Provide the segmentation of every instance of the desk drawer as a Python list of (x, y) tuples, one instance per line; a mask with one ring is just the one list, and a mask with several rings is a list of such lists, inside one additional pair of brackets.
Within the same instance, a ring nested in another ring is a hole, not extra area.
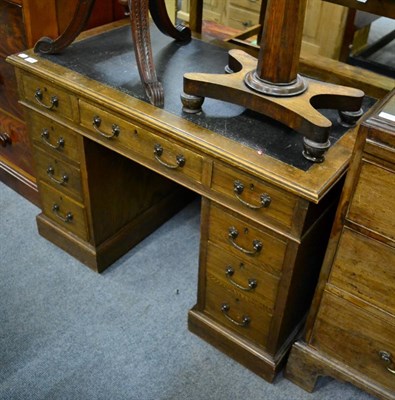
[(213, 170), (212, 185), (212, 190), (225, 195), (229, 201), (242, 212), (247, 214), (253, 218), (263, 221), (269, 221), (289, 231), (292, 226), (294, 211), (298, 201), (298, 197), (275, 187), (263, 181), (249, 175), (221, 164), (215, 162)]
[(249, 223), (248, 220), (240, 216), (236, 216), (228, 212), (223, 208), (211, 203), (210, 210), (209, 240), (227, 252), (235, 256), (244, 262), (253, 264), (260, 268), (277, 275), (282, 271), (283, 264), (287, 243), (278, 236), (275, 236), (265, 230), (257, 228)]
[(89, 237), (87, 222), (86, 217), (85, 207), (58, 191), (52, 188), (43, 182), (39, 182), (39, 186), (43, 212), (47, 216), (68, 231), (73, 233), (82, 239), (88, 241)]
[(62, 192), (67, 194), (80, 202), (83, 200), (81, 174), (80, 169), (73, 166), (53, 156), (35, 146), (34, 149), (34, 155), (36, 162), (36, 169), (37, 177), (49, 185)]
[(347, 217), (352, 221), (378, 233), (395, 240), (395, 211), (393, 195), (395, 192), (395, 172), (364, 160), (363, 159), (361, 168), (359, 180), (352, 199)]
[(26, 114), (27, 124), (29, 128), (29, 133), (34, 144), (36, 144), (44, 149), (49, 153), (55, 156), (55, 157), (60, 155), (79, 163), (80, 158), (79, 141), (77, 134), (70, 129), (63, 126), (37, 113), (31, 111)]
[(66, 91), (45, 81), (30, 75), (23, 75), (22, 77), (23, 91), (25, 100), (40, 110), (48, 112), (50, 114), (55, 114), (60, 117), (75, 121), (78, 119), (78, 102), (76, 98)]
[(208, 274), (212, 276), (216, 281), (219, 286), (231, 292), (236, 296), (240, 294), (244, 295), (249, 301), (267, 310), (272, 313), (275, 305), (279, 281), (278, 277), (268, 273), (262, 268), (250, 263), (244, 261), (226, 252), (221, 248), (209, 242), (207, 257), (206, 261), (207, 265), (206, 269)]
[[(313, 331), (312, 345), (370, 378), (391, 390), (395, 390), (395, 384), (394, 373), (387, 369), (395, 370), (395, 320), (386, 314), (377, 312), (373, 315), (361, 308), (329, 292), (325, 292)], [(390, 355), (392, 361), (385, 362), (386, 355), (379, 352), (385, 352)]]
[(132, 156), (144, 157), (151, 164), (155, 166), (158, 170), (166, 171), (168, 175), (174, 177), (175, 175), (186, 176), (200, 183), (202, 178), (203, 157), (198, 154), (194, 151), (187, 149), (178, 144), (154, 134), (145, 129), (126, 121), (120, 117), (80, 100), (81, 125), (94, 133), (94, 137), (115, 148), (123, 150)]
[(206, 284), (205, 311), (208, 314), (222, 325), (240, 334), (243, 338), (251, 340), (264, 347), (266, 346), (272, 315), (266, 307), (253, 302), (242, 292), (237, 293), (227, 290), (219, 284), (216, 276), (208, 273)]

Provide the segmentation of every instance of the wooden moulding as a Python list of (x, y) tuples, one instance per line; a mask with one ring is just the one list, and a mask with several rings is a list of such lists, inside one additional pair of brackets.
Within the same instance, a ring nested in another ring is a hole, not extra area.
[(313, 392), (318, 378), (322, 376), (329, 376), (339, 380), (348, 382), (377, 397), (384, 400), (395, 400), (394, 393), (379, 386), (373, 381), (358, 373), (348, 366), (321, 353), (310, 346), (306, 345), (303, 341), (297, 341), (293, 346), (284, 374), (287, 379), (301, 387), (308, 392)]

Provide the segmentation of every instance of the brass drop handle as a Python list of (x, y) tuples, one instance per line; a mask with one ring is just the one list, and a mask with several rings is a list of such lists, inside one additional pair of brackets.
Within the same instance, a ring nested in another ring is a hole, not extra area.
[(56, 150), (58, 150), (64, 147), (65, 143), (65, 140), (61, 136), (56, 142), (56, 144), (54, 144), (50, 143), (49, 138), (50, 140), (50, 135), (49, 130), (45, 128), (41, 133), (41, 137), (43, 142), (50, 147)]
[(261, 241), (256, 239), (252, 241), (253, 248), (254, 249), (250, 250), (244, 248), (236, 243), (235, 240), (238, 237), (239, 233), (236, 227), (230, 227), (228, 231), (228, 237), (230, 242), (235, 248), (248, 255), (255, 255), (261, 251), (263, 247), (263, 245)]
[(163, 147), (159, 144), (155, 144), (154, 147), (154, 156), (155, 158), (159, 163), (167, 168), (172, 169), (182, 168), (185, 165), (186, 161), (185, 157), (181, 154), (177, 155), (176, 158), (176, 164), (169, 164), (160, 159), (163, 153)]
[(69, 178), (67, 174), (65, 173), (62, 175), (60, 179), (59, 179), (54, 176), (55, 172), (54, 168), (50, 165), (47, 169), (47, 174), (51, 180), (58, 184), (63, 185), (68, 182)]
[(385, 362), (386, 366), (386, 368), (390, 373), (395, 374), (395, 365), (393, 360), (392, 359), (392, 355), (390, 352), (383, 350), (379, 351), (379, 353), (381, 360), (383, 360)]
[(243, 286), (234, 281), (232, 278), (235, 272), (232, 266), (227, 266), (225, 270), (225, 274), (230, 283), (239, 289), (240, 289), (244, 291), (250, 291), (254, 290), (257, 286), (257, 280), (252, 278), (248, 279), (247, 284), (248, 282), (248, 286)]
[(102, 136), (108, 139), (111, 139), (115, 137), (118, 137), (120, 133), (120, 127), (116, 124), (112, 124), (112, 129), (111, 134), (108, 134), (104, 132), (99, 129), (100, 126), (102, 121), (100, 117), (96, 115), (96, 116), (93, 117), (92, 123), (93, 127), (95, 130), (97, 132)]
[(257, 209), (266, 208), (270, 206), (271, 202), (271, 197), (266, 193), (262, 193), (260, 196), (260, 204), (256, 205), (247, 202), (240, 197), (244, 190), (244, 185), (241, 181), (237, 180), (235, 181), (234, 182), (234, 191), (235, 195), (240, 202), (246, 206), (252, 209)]
[(2, 147), (6, 147), (7, 145), (11, 145), (12, 143), (12, 142), (11, 138), (9, 134), (5, 132), (1, 133), (0, 134), (0, 143)]
[(53, 204), (52, 210), (57, 217), (62, 221), (66, 223), (67, 223), (71, 222), (73, 218), (73, 214), (71, 212), (67, 212), (64, 216), (60, 214), (60, 207), (57, 203)]
[(43, 102), (43, 91), (39, 88), (37, 88), (35, 92), (34, 97), (38, 104), (43, 107), (49, 110), (51, 110), (56, 107), (58, 107), (59, 103), (58, 97), (54, 95), (50, 97), (50, 104), (48, 105)]
[(232, 318), (229, 314), (230, 309), (230, 305), (227, 303), (223, 303), (221, 306), (221, 310), (225, 317), (231, 322), (235, 325), (243, 327), (245, 327), (249, 325), (251, 321), (251, 318), (247, 315), (243, 315), (240, 322)]

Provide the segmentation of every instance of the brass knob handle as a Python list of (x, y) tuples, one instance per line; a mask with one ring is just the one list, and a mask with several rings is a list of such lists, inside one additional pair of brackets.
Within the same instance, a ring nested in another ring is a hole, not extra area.
[(232, 278), (235, 272), (232, 266), (227, 266), (225, 270), (225, 274), (229, 282), (236, 287), (241, 290), (246, 291), (250, 291), (254, 290), (257, 286), (258, 284), (256, 279), (251, 278), (247, 280), (247, 282), (248, 286), (243, 286), (234, 281)]
[(234, 182), (234, 186), (233, 190), (236, 197), (241, 203), (249, 208), (253, 209), (257, 209), (266, 208), (270, 206), (271, 202), (271, 198), (267, 193), (263, 193), (259, 196), (260, 204), (255, 205), (247, 202), (240, 197), (244, 190), (244, 185), (241, 181), (237, 180), (235, 181)]
[(1, 133), (0, 134), (0, 143), (2, 147), (6, 147), (7, 145), (11, 145), (12, 143), (12, 142), (11, 138), (9, 134), (5, 132)]
[(110, 134), (108, 134), (98, 128), (100, 127), (102, 121), (100, 117), (96, 115), (96, 116), (93, 117), (92, 121), (92, 125), (96, 132), (97, 132), (102, 136), (108, 139), (111, 139), (115, 137), (118, 137), (120, 133), (120, 127), (116, 124), (112, 124), (112, 129)]
[(253, 246), (252, 250), (250, 250), (246, 249), (239, 245), (235, 242), (239, 234), (238, 230), (234, 227), (230, 227), (228, 231), (228, 237), (230, 242), (235, 248), (248, 255), (255, 255), (261, 251), (263, 247), (263, 245), (261, 241), (257, 239), (253, 240), (252, 245)]
[(227, 303), (223, 303), (221, 306), (221, 310), (224, 316), (231, 322), (235, 325), (238, 326), (245, 327), (249, 325), (251, 321), (251, 319), (248, 315), (244, 315), (241, 317), (241, 321), (238, 321), (232, 318), (229, 314), (230, 309), (230, 305)]
[(172, 169), (182, 168), (185, 165), (186, 161), (185, 157), (182, 154), (176, 155), (176, 164), (169, 164), (160, 159), (163, 153), (163, 147), (159, 144), (155, 144), (154, 147), (154, 156), (155, 158), (159, 163), (167, 168)]
[(55, 95), (51, 96), (50, 99), (50, 104), (48, 105), (43, 102), (43, 91), (39, 88), (37, 88), (34, 94), (34, 97), (36, 101), (38, 104), (46, 109), (51, 110), (56, 107), (58, 107), (59, 103), (58, 97)]

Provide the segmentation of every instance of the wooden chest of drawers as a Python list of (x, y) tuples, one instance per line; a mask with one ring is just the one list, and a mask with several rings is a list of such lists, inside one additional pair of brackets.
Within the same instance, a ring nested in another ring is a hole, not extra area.
[(298, 341), (293, 347), (287, 367), (287, 377), (309, 391), (313, 390), (318, 375), (328, 375), (351, 382), (381, 399), (395, 399), (395, 211), (393, 197), (395, 193), (395, 91), (393, 91), (361, 126), (355, 148), (353, 161), (342, 196), (320, 279), (310, 316), (304, 341)]
[[(103, 270), (186, 202), (191, 192), (202, 196), (201, 234), (197, 305), (189, 312), (189, 329), (269, 381), (273, 380), (304, 321), (314, 290), (355, 137), (355, 131), (337, 127), (333, 134), (334, 144), (328, 152), (324, 164), (313, 164), (302, 157), (302, 144), (292, 131), (284, 131), (271, 121), (257, 118), (238, 108), (215, 102), (210, 109), (210, 115), (184, 116), (179, 98), (183, 74), (188, 65), (197, 66), (196, 57), (209, 57), (221, 71), (224, 50), (194, 39), (183, 47), (152, 29), (154, 51), (161, 51), (156, 69), (165, 75), (165, 106), (162, 110), (140, 99), (140, 78), (131, 74), (135, 67), (130, 65), (129, 27), (125, 26), (72, 45), (65, 56), (36, 57), (37, 62), (31, 63), (16, 55), (9, 59), (16, 67), (21, 100), (26, 110), (35, 154), (42, 209), (37, 221), (41, 234), (96, 270)], [(274, 149), (283, 147), (285, 140), (295, 140), (294, 146), (287, 146), (286, 154), (276, 154), (262, 135), (273, 133)], [(131, 75), (119, 76), (113, 72), (114, 66)]]

